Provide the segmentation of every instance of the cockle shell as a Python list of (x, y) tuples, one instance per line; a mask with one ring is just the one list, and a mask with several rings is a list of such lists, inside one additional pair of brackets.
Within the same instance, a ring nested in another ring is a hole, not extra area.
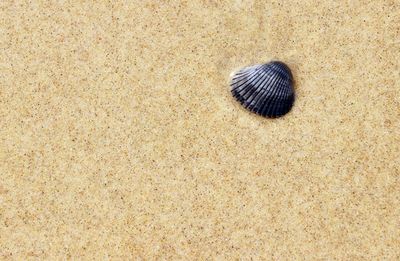
[(290, 69), (284, 63), (277, 61), (273, 61), (268, 63), (246, 67), (235, 73), (231, 81), (231, 90), (232, 94), (244, 107), (253, 112), (260, 115), (273, 118), (282, 116), (289, 112), (294, 102), (293, 78)]

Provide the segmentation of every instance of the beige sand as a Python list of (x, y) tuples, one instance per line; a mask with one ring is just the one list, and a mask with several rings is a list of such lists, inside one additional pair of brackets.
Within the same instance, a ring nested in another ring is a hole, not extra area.
[[(241, 259), (290, 260), (399, 260), (400, 256), (400, 83), (400, 2), (388, 0), (366, 1), (165, 1), (129, 1), (125, 3), (73, 1), (7, 1), (0, 2), (0, 255), (2, 259), (61, 259), (226, 260)], [(268, 120), (247, 112), (230, 96), (228, 85), (230, 72), (242, 66), (274, 59), (285, 61), (292, 69), (296, 80), (297, 102), (289, 114), (277, 120)]]

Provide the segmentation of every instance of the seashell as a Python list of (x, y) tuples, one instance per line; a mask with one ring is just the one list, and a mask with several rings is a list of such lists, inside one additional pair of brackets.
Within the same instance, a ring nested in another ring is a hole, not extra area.
[(253, 112), (260, 115), (273, 118), (282, 116), (289, 112), (292, 107), (294, 100), (293, 78), (290, 69), (284, 63), (277, 61), (273, 61), (268, 63), (246, 67), (235, 73), (231, 81), (231, 90), (232, 94), (244, 107)]

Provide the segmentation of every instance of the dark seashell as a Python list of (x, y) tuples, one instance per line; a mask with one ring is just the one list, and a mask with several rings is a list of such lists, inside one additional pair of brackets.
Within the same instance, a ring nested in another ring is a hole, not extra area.
[(273, 61), (272, 62), (265, 64), (246, 67), (235, 73), (231, 81), (231, 91), (233, 95), (244, 107), (253, 112), (260, 115), (273, 118), (282, 116), (288, 112), (289, 112), (292, 107), (294, 100), (293, 78), (290, 70), (283, 62)]

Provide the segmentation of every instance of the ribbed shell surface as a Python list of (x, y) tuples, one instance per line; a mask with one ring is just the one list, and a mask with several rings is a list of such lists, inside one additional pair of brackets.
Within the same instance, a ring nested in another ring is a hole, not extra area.
[(233, 77), (231, 83), (231, 91), (233, 95), (244, 107), (253, 112), (266, 117), (279, 117), (289, 112), (292, 107), (294, 100), (293, 79), (290, 69), (282, 62), (275, 61), (265, 64), (252, 66), (244, 68), (237, 72)]

